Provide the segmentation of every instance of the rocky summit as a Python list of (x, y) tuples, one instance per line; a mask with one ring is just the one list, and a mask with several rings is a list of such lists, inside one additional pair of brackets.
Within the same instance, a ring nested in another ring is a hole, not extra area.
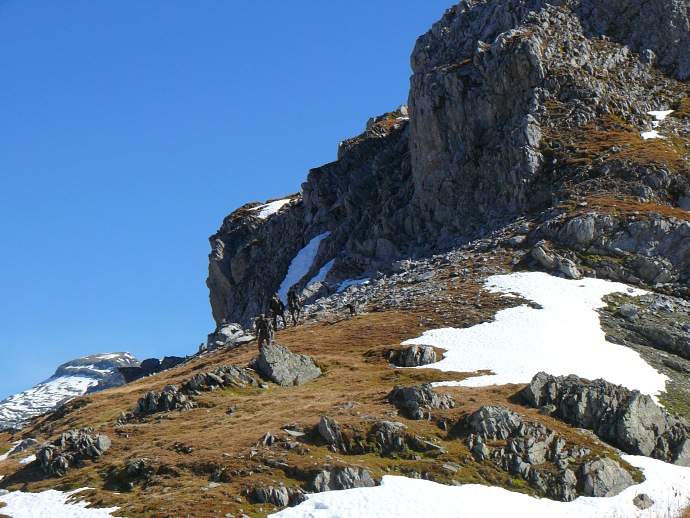
[[(486, 0), (466, 0), (451, 8), (414, 44), (408, 103), (363, 122), (364, 132), (339, 144), (335, 161), (310, 170), (299, 192), (234, 210), (210, 239), (208, 287), (216, 327), (193, 356), (126, 368), (128, 384), (79, 398), (0, 437), (0, 487), (13, 491), (88, 486), (81, 496), (100, 506), (118, 506), (121, 516), (264, 516), (292, 506), (283, 516), (302, 516), (330, 509), (334, 516), (386, 515), (374, 504), (405, 507), (398, 515), (453, 515), (442, 503), (451, 501), (470, 516), (480, 501), (496, 515), (559, 515), (569, 509), (573, 516), (677, 516), (690, 498), (685, 477), (690, 477), (690, 301), (690, 2), (686, 0)], [(269, 313), (274, 293), (289, 306), (273, 331), (259, 315)], [(415, 479), (420, 490), (398, 491), (394, 475)], [(350, 488), (351, 507), (327, 494)], [(361, 487), (380, 497), (356, 502)]]
[(73, 398), (124, 384), (125, 380), (118, 370), (119, 368), (137, 366), (140, 362), (127, 352), (97, 354), (69, 361), (59, 366), (53, 375), (43, 382), (21, 393), (8, 397), (0, 402), (0, 431), (22, 426), (27, 420), (58, 408)]

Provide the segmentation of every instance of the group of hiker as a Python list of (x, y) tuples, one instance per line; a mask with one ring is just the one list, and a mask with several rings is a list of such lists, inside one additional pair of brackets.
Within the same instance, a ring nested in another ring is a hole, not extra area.
[[(286, 306), (276, 292), (270, 300), (268, 304), (269, 314), (263, 313), (257, 317), (254, 324), (256, 333), (259, 351), (262, 349), (264, 342), (270, 345), (273, 341), (273, 336), (274, 332), (278, 327), (278, 317), (282, 318), (283, 328), (287, 328), (287, 322), (284, 314)], [(288, 291), (287, 296), (287, 309), (292, 319), (294, 327), (298, 324), (300, 314), (303, 302), (297, 291), (296, 287), (292, 286)]]

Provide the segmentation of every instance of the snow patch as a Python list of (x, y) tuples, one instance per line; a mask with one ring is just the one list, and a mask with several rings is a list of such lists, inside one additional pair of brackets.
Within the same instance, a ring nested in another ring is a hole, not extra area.
[(661, 135), (656, 130), (652, 130), (650, 131), (642, 132), (641, 135), (644, 140), (651, 139), (659, 138), (664, 139), (665, 137)]
[(443, 382), (434, 385), (481, 386), (528, 383), (538, 371), (543, 371), (553, 375), (575, 374), (588, 379), (600, 378), (652, 396), (656, 400), (656, 395), (665, 390), (665, 383), (668, 378), (651, 367), (633, 350), (607, 341), (599, 323), (599, 315), (595, 310), (604, 306), (602, 296), (619, 291), (640, 296), (644, 291), (630, 288), (624, 284), (597, 279), (568, 280), (538, 272), (530, 272), (488, 277), (484, 287), (494, 293), (516, 293), (539, 304), (543, 309), (536, 309), (524, 305), (499, 311), (495, 316), (495, 320), (465, 329), (445, 328), (427, 331), (421, 337), (403, 342), (403, 345), (431, 345), (447, 350), (442, 360), (434, 364), (434, 368), (445, 371), (472, 372), (489, 369), (496, 374), (472, 377), (459, 382)]
[(321, 242), (330, 235), (330, 232), (326, 232), (315, 237), (303, 248), (299, 252), (293, 259), (289, 267), (285, 278), (281, 284), (278, 293), (279, 296), (283, 302), (287, 302), (287, 293), (290, 287), (299, 281), (309, 271), (318, 252), (319, 246)]
[(351, 286), (356, 285), (367, 283), (370, 279), (371, 278), (362, 278), (364, 279), (350, 280), (346, 280), (341, 283), (340, 284), (338, 288), (337, 293), (340, 293), (344, 291)]
[(36, 460), (36, 456), (34, 455), (30, 455), (30, 456), (23, 459), (19, 461), (19, 464), (26, 465), (24, 464), (28, 464)]
[(16, 518), (113, 518), (112, 514), (118, 507), (95, 509), (87, 509), (88, 502), (72, 502), (68, 501), (74, 494), (89, 488), (85, 488), (65, 493), (53, 489), (38, 493), (28, 493), (16, 491), (0, 496), (0, 501), (8, 505), (2, 508), (0, 513)]
[(660, 110), (656, 111), (648, 111), (647, 114), (652, 115), (655, 119), (657, 121), (663, 121), (668, 115), (674, 111), (675, 110)]
[(318, 282), (323, 282), (331, 269), (334, 263), (335, 259), (332, 260), (325, 264), (319, 271), (316, 276), (313, 277), (307, 284), (307, 286), (313, 283)]
[[(429, 481), (393, 476), (384, 476), (380, 486), (339, 491), (331, 491), (309, 495), (307, 500), (298, 506), (286, 509), (271, 516), (282, 518), (351, 518), (370, 516), (381, 518), (397, 518), (402, 516), (445, 517), (502, 518), (506, 516), (528, 516), (532, 518), (618, 518), (624, 516), (639, 516), (652, 517), (673, 516), (686, 505), (690, 496), (690, 468), (676, 466), (657, 460), (639, 456), (622, 455), (626, 461), (644, 471), (645, 482), (628, 488), (616, 496), (605, 498), (579, 497), (570, 503), (537, 498), (499, 488), (472, 484), (457, 486), (448, 486)], [(646, 493), (655, 502), (650, 509), (641, 512), (633, 503), (633, 499), (640, 493)]]
[(288, 199), (281, 199), (250, 209), (257, 212), (256, 216), (262, 219), (266, 219), (272, 215), (278, 212), (284, 205), (288, 204), (292, 200)]
[(1, 455), (0, 456), (0, 461), (3, 461), (7, 459), (9, 455), (13, 452), (15, 446), (16, 446), (21, 443), (21, 440), (12, 443), (13, 447), (5, 453)]

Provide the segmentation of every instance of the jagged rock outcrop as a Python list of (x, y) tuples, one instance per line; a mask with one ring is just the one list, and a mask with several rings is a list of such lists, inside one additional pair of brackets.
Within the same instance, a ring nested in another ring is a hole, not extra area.
[(670, 415), (648, 396), (602, 380), (584, 380), (574, 375), (555, 377), (542, 372), (537, 374), (521, 394), (530, 405), (538, 408), (549, 404), (555, 407), (552, 415), (557, 416), (573, 426), (590, 429), (601, 438), (610, 442), (628, 453), (647, 456), (684, 466), (690, 466), (690, 428), (686, 422)]
[[(324, 268), (322, 286), (332, 290), (345, 279), (372, 275), (389, 267), (396, 259), (425, 256), (487, 233), (523, 215), (538, 223), (528, 237), (532, 246), (543, 238), (578, 252), (579, 258), (555, 251), (553, 269), (576, 279), (581, 272), (639, 283), (688, 283), (689, 217), (679, 207), (690, 208), (690, 168), (687, 155), (690, 144), (690, 103), (684, 81), (690, 76), (688, 4), (671, 0), (560, 0), (552, 4), (537, 0), (466, 0), (453, 7), (416, 43), (411, 59), (413, 73), (407, 107), (370, 120), (364, 133), (340, 144), (337, 161), (311, 170), (301, 192), (284, 202), (245, 205), (226, 218), (220, 230), (212, 237), (208, 284), (215, 322), (234, 321), (246, 326), (283, 282), (293, 258), (315, 237), (327, 235), (316, 249), (310, 266), (292, 280), (301, 290)], [(653, 120), (650, 110), (676, 110), (663, 121)], [(663, 138), (643, 140), (640, 132), (653, 126)], [(538, 247), (533, 254), (549, 263), (547, 249)], [(613, 259), (601, 265), (593, 255)], [(526, 238), (517, 235), (514, 245), (521, 245)]]
[(257, 501), (261, 503), (269, 503), (280, 507), (291, 506), (295, 506), (306, 500), (305, 494), (302, 490), (289, 488), (282, 485), (278, 486), (255, 487), (254, 491), (254, 495)]
[(455, 406), (455, 400), (450, 396), (446, 394), (441, 396), (434, 391), (431, 385), (427, 383), (420, 386), (404, 387), (396, 386), (388, 396), (388, 401), (399, 409), (405, 417), (416, 420), (423, 419), (431, 419), (430, 411), (433, 409), (452, 408)]
[(321, 375), (322, 371), (315, 363), (313, 358), (305, 355), (292, 353), (287, 347), (275, 344), (271, 344), (263, 347), (260, 353), (253, 363), (255, 370), (265, 378), (284, 387), (301, 385), (315, 379)]
[[(179, 387), (172, 385), (167, 385), (161, 392), (155, 391), (149, 391), (138, 400), (133, 412), (135, 417), (145, 417), (159, 412), (176, 410), (188, 410), (195, 407), (194, 396), (205, 390), (212, 390), (219, 387), (242, 388), (249, 386), (258, 386), (258, 381), (247, 369), (235, 365), (219, 367), (213, 371), (196, 373), (188, 380), (184, 380)], [(120, 425), (127, 421), (127, 415), (120, 417)]]
[(51, 476), (60, 477), (64, 476), (70, 467), (79, 467), (85, 460), (99, 457), (110, 448), (111, 442), (107, 435), (101, 434), (91, 435), (92, 430), (73, 430), (63, 433), (59, 441), (44, 443), (36, 453), (36, 460), (40, 465), (45, 473)]
[(477, 460), (491, 462), (512, 474), (517, 475), (552, 498), (569, 502), (580, 494), (595, 497), (613, 496), (635, 483), (631, 475), (617, 462), (610, 458), (593, 456), (588, 448), (568, 446), (568, 442), (554, 431), (539, 423), (529, 421), (504, 406), (484, 406), (470, 416), (467, 424), (472, 432), (466, 439), (466, 443)]

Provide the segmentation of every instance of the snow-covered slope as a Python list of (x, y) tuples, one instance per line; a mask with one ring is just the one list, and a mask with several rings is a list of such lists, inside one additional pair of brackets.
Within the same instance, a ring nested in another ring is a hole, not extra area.
[(93, 355), (73, 360), (61, 365), (49, 379), (21, 393), (11, 396), (0, 402), (0, 431), (20, 425), (23, 421), (55, 409), (77, 396), (124, 384), (124, 379), (116, 367), (137, 366), (139, 361), (126, 352)]

